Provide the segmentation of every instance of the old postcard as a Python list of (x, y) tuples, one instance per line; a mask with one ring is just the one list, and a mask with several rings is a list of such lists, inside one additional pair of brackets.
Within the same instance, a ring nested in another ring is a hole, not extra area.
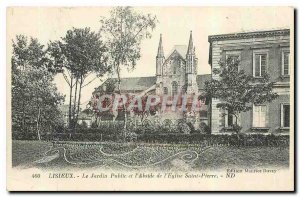
[(7, 190), (12, 191), (294, 191), (294, 9), (290, 7), (9, 7), (7, 11), (7, 163)]

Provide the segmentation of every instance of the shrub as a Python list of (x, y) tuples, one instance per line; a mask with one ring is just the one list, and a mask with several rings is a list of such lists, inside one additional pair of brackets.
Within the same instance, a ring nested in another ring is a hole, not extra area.
[[(201, 123), (199, 130), (189, 130), (194, 132), (189, 133), (183, 130), (187, 128), (190, 129), (188, 125), (184, 123), (176, 123), (171, 125), (169, 121), (164, 125), (149, 123), (132, 126), (127, 134), (128, 138), (127, 141), (133, 141), (151, 143), (171, 143), (192, 144), (215, 145), (238, 146), (289, 146), (289, 136), (275, 135), (271, 134), (267, 135), (261, 134), (242, 134), (244, 133), (236, 134), (212, 135), (211, 136), (209, 127), (205, 123)], [(48, 141), (96, 141), (100, 142), (104, 141), (123, 142), (122, 131), (124, 125), (123, 121), (117, 122), (102, 122), (98, 127), (84, 128), (82, 127), (78, 128), (77, 133), (71, 133), (67, 128), (59, 128), (55, 133), (42, 133), (41, 138)], [(37, 132), (24, 131), (24, 132), (12, 132), (12, 138), (16, 140), (37, 140)]]
[(148, 134), (138, 135), (138, 142), (157, 143), (171, 143), (196, 144), (215, 145), (238, 146), (285, 146), (289, 144), (289, 138), (290, 137), (286, 136), (264, 135), (245, 135), (247, 134), (241, 135), (234, 134), (228, 135), (214, 135), (195, 133), (188, 135), (177, 133), (171, 133), (167, 134)]
[(208, 134), (211, 134), (211, 131), (209, 127), (206, 123), (202, 122), (200, 124), (200, 129), (199, 127), (200, 133)]

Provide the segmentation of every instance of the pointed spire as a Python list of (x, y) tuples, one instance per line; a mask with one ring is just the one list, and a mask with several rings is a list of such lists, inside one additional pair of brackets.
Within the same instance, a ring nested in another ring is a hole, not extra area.
[(157, 57), (164, 57), (164, 55), (162, 43), (162, 34), (160, 34), (159, 46), (158, 47)]
[(190, 31), (190, 35), (188, 47), (187, 54), (193, 54), (194, 47), (193, 46), (192, 31)]

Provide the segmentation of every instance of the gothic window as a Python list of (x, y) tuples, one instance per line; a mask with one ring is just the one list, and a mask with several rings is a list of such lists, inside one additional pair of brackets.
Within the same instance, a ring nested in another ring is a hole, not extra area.
[(176, 75), (177, 64), (176, 66), (176, 63), (173, 67), (173, 75)]
[(173, 81), (172, 84), (172, 96), (176, 95), (178, 92), (178, 86), (177, 82)]
[(192, 58), (188, 57), (187, 64), (187, 73), (191, 73), (192, 71), (192, 66), (191, 59)]
[(184, 85), (181, 87), (181, 91), (184, 93), (186, 93), (187, 87), (188, 86)]
[(165, 87), (164, 87), (163, 91), (164, 89), (164, 94), (168, 94), (168, 89), (169, 88)]

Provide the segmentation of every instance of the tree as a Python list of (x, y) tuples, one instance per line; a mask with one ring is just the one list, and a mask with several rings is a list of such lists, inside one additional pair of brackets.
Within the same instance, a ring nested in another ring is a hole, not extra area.
[(46, 51), (43, 45), (40, 44), (37, 39), (31, 38), (29, 42), (26, 36), (18, 35), (13, 43), (13, 52), (11, 61), (12, 63), (12, 121), (13, 131), (21, 131), (26, 132), (32, 129), (36, 130), (38, 139), (41, 140), (41, 132), (46, 131), (48, 132), (53, 130), (57, 125), (62, 123), (62, 119), (59, 119), (58, 106), (64, 101), (64, 96), (58, 93), (55, 85), (53, 82), (53, 73), (49, 71), (49, 62)]
[[(64, 70), (63, 75), (70, 89), (69, 106), (69, 128), (75, 132), (76, 132), (78, 117), (80, 110), (81, 95), (82, 89), (88, 85), (96, 79), (102, 77), (105, 73), (109, 71), (109, 67), (107, 63), (107, 48), (102, 41), (99, 33), (96, 33), (90, 30), (90, 28), (74, 28), (68, 31), (61, 41), (50, 42), (49, 47), (49, 51), (51, 55), (52, 59), (52, 64), (56, 67), (62, 66), (63, 70)], [(88, 77), (96, 73), (96, 77), (91, 80), (87, 82)]]
[(227, 115), (231, 115), (235, 117), (235, 122), (233, 130), (237, 133), (242, 129), (238, 124), (237, 120), (240, 113), (248, 111), (252, 109), (252, 104), (261, 104), (266, 102), (270, 102), (278, 97), (278, 95), (272, 91), (274, 82), (269, 82), (269, 77), (266, 73), (260, 78), (256, 78), (251, 75), (246, 74), (244, 70), (238, 69), (240, 61), (235, 58), (228, 57), (225, 61), (219, 61), (220, 68), (212, 70), (214, 75), (219, 75), (219, 79), (214, 79), (205, 82), (205, 91), (206, 97), (211, 98), (215, 98), (220, 100), (216, 107), (225, 111), (226, 111)]
[[(128, 106), (132, 105), (136, 107), (131, 107), (131, 111), (132, 115), (133, 115), (140, 118), (140, 121), (143, 122), (147, 117), (151, 115), (155, 115), (157, 112), (159, 107), (158, 105), (152, 106), (148, 106), (147, 108), (147, 102), (149, 98), (149, 96), (150, 95), (147, 94), (143, 95), (135, 95), (135, 96), (130, 98), (129, 103), (132, 102), (131, 104), (128, 104)], [(154, 100), (154, 98), (150, 98), (152, 100), (151, 102), (155, 101)]]
[[(117, 74), (118, 81), (117, 82), (117, 89), (119, 94), (121, 94), (121, 70), (123, 67), (129, 70), (133, 70), (141, 56), (140, 51), (140, 46), (143, 39), (147, 38), (151, 38), (151, 33), (156, 26), (157, 20), (156, 16), (152, 16), (151, 14), (144, 15), (136, 12), (130, 7), (117, 7), (110, 11), (110, 18), (103, 18), (100, 20), (101, 24), (100, 32), (105, 32), (107, 37), (107, 43), (109, 50), (109, 60), (111, 65), (113, 65), (114, 70)], [(124, 115), (124, 131), (125, 133), (127, 118), (125, 104), (123, 107), (125, 112)]]

